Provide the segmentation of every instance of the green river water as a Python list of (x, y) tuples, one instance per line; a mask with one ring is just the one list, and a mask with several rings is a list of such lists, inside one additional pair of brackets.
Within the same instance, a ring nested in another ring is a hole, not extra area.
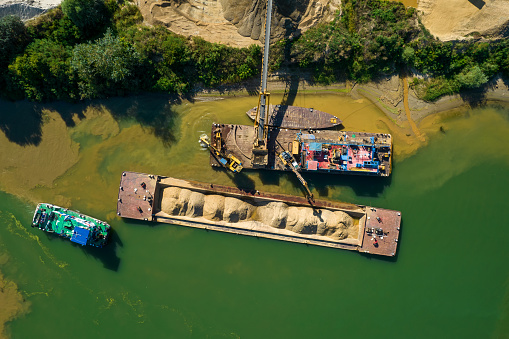
[[(123, 169), (223, 184), (249, 186), (261, 190), (303, 195), (294, 177), (273, 172), (243, 172), (237, 178), (208, 166), (208, 153), (200, 148), (197, 137), (209, 131), (211, 122), (251, 123), (243, 113), (257, 102), (253, 97), (168, 105), (162, 97), (119, 98), (93, 104), (95, 111), (86, 113), (85, 106), (54, 105), (59, 114), (44, 113), (42, 135), (36, 146), (5, 146), (0, 152), (0, 160), (11, 165), (3, 167), (0, 197), (0, 258), (0, 269), (7, 280), (14, 281), (30, 306), (29, 311), (7, 324), (7, 336), (14, 338), (352, 338), (508, 338), (509, 319), (508, 220), (509, 182), (509, 107), (492, 106), (446, 114), (439, 120), (444, 132), (438, 132), (438, 125), (427, 126), (428, 144), (409, 156), (395, 156), (392, 176), (388, 179), (307, 175), (316, 196), (400, 210), (404, 221), (396, 260), (386, 260), (351, 252), (199, 230), (179, 226), (122, 220), (115, 215), (117, 186)], [(113, 228), (112, 242), (103, 249), (86, 249), (29, 227), (36, 201), (56, 202), (109, 222)], [(320, 95), (300, 95), (294, 104), (312, 107), (345, 117), (345, 126), (357, 116), (369, 130), (390, 131), (376, 116), (382, 114), (366, 101), (354, 100), (334, 94)], [(1, 102), (2, 110), (33, 111), (33, 104), (17, 105)], [(45, 141), (53, 131), (67, 148), (57, 150)], [(16, 164), (16, 159), (22, 159), (26, 151), (37, 165)], [(71, 117), (73, 112), (81, 115), (74, 126)], [(31, 182), (29, 178), (44, 175), (47, 179)], [(21, 187), (19, 192), (12, 189), (14, 181)], [(61, 170), (58, 164), (73, 159)], [(66, 117), (69, 126), (57, 123)], [(395, 152), (402, 145), (395, 139)]]

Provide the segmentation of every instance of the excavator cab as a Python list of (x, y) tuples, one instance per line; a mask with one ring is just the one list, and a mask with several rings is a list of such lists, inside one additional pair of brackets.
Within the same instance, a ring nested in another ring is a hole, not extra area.
[(228, 157), (230, 161), (229, 160), (228, 166), (228, 170), (229, 168), (232, 172), (236, 173), (240, 172), (243, 168), (240, 160), (234, 156), (230, 154)]

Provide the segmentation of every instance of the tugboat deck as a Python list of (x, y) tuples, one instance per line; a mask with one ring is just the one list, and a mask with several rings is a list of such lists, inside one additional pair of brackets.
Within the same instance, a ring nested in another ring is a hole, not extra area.
[(107, 242), (110, 229), (110, 225), (105, 222), (69, 209), (46, 203), (40, 203), (35, 210), (31, 226), (36, 227), (46, 232), (53, 233), (68, 239), (73, 242), (83, 246), (88, 245), (96, 247), (103, 247)]

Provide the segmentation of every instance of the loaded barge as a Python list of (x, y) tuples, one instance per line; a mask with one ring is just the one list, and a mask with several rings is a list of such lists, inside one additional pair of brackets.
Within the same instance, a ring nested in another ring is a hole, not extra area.
[(311, 204), (302, 197), (240, 189), (232, 187), (184, 180), (161, 176), (132, 172), (124, 172), (121, 177), (117, 205), (117, 214), (124, 218), (166, 223), (198, 228), (319, 246), (351, 250), (376, 255), (392, 257), (396, 255), (401, 223), (401, 213), (397, 211), (318, 199)]

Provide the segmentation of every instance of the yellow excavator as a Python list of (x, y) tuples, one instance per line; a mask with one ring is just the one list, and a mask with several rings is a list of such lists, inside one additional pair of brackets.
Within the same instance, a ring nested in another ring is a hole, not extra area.
[(206, 136), (201, 136), (200, 141), (201, 143), (209, 148), (211, 152), (220, 164), (224, 167), (235, 173), (239, 172), (243, 169), (241, 161), (237, 158), (231, 154), (226, 155), (226, 154), (217, 148), (211, 145), (211, 143), (207, 140)]

